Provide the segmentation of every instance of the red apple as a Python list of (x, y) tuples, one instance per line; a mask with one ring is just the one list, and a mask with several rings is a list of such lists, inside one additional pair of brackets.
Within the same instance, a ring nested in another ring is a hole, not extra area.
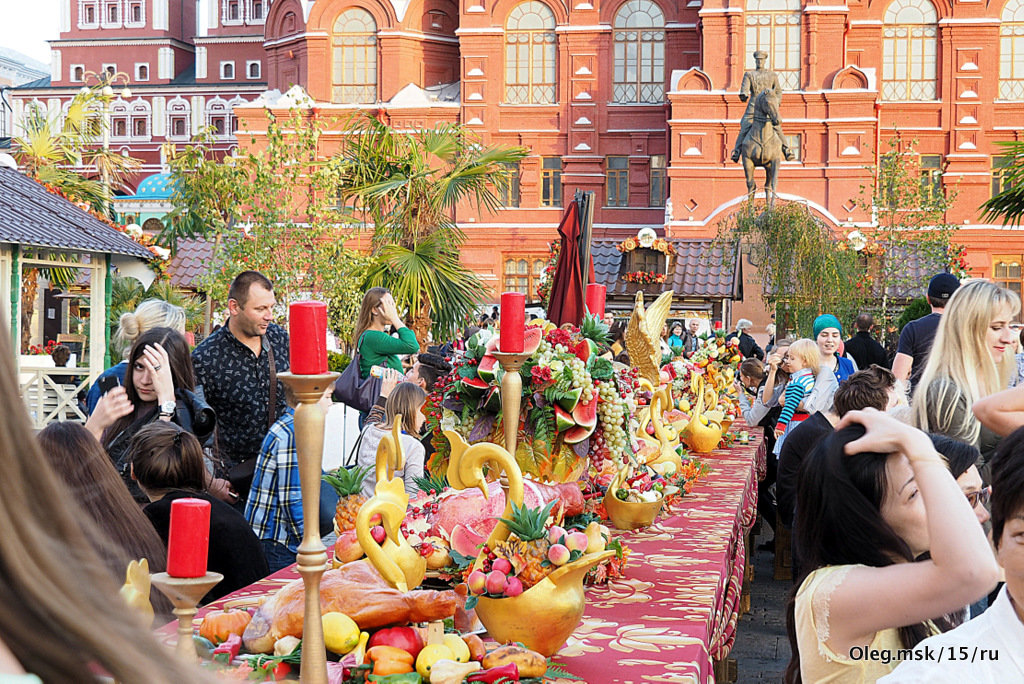
[(367, 645), (367, 649), (380, 645), (386, 645), (401, 649), (411, 654), (414, 660), (425, 645), (419, 631), (412, 627), (405, 626), (382, 629), (371, 635)]
[(372, 527), (370, 531), (372, 537), (376, 543), (381, 544), (383, 543), (387, 535), (385, 530), (382, 525), (377, 525)]
[(512, 574), (512, 564), (505, 558), (497, 558), (492, 564), (492, 570), (498, 571), (506, 575)]
[(362, 557), (364, 553), (362, 548), (358, 541), (355, 530), (349, 530), (338, 537), (334, 547), (334, 556), (337, 561), (343, 564), (355, 561)]

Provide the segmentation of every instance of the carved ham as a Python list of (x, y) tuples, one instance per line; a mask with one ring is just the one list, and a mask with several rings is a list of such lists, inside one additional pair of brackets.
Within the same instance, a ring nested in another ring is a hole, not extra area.
[[(322, 577), (320, 592), (322, 613), (340, 612), (351, 617), (363, 630), (386, 626), (440, 620), (454, 616), (456, 605), (455, 591), (440, 591), (418, 590), (403, 593), (391, 587), (366, 560), (347, 564), (336, 570), (327, 570)], [(259, 607), (243, 636), (244, 645), (253, 653), (271, 653), (275, 641), (284, 636), (302, 637), (304, 610), (304, 590), (302, 580), (295, 580), (282, 588)]]
[[(467, 489), (442, 498), (437, 513), (428, 520), (431, 526), (431, 534), (452, 540), (452, 548), (464, 554), (485, 541), (495, 527), (505, 508), (505, 497), (499, 483), (490, 481), (488, 488), (490, 497), (486, 499), (478, 489)], [(578, 485), (574, 483), (551, 485), (524, 480), (524, 504), (532, 508), (542, 507), (553, 500), (561, 501), (564, 516), (578, 515), (584, 511), (584, 500)], [(410, 503), (410, 508), (420, 507), (423, 503), (417, 500)], [(553, 513), (557, 513), (560, 504), (556, 504)]]

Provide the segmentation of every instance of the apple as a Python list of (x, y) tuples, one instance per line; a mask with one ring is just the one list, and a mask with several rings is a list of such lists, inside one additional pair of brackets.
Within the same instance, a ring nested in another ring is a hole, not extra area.
[(513, 597), (522, 594), (524, 589), (520, 580), (516, 577), (508, 577), (504, 593), (508, 597)]
[(507, 582), (507, 576), (503, 573), (493, 569), (486, 577), (486, 589), (489, 594), (500, 595), (504, 593)]
[(372, 537), (377, 544), (382, 544), (387, 537), (385, 529), (381, 525), (377, 525), (372, 527), (370, 531)]
[(343, 564), (355, 561), (362, 557), (364, 554), (363, 550), (357, 539), (356, 530), (349, 530), (338, 536), (334, 546), (334, 557), (338, 562)]
[(390, 646), (401, 649), (411, 654), (414, 660), (425, 646), (423, 640), (418, 630), (408, 626), (401, 626), (382, 629), (372, 635), (367, 644), (367, 648), (382, 645)]
[(492, 570), (500, 572), (503, 574), (508, 575), (512, 573), (512, 564), (505, 558), (497, 558), (492, 564)]
[(487, 575), (481, 571), (475, 569), (467, 578), (466, 582), (471, 592), (476, 595), (482, 594), (486, 591)]

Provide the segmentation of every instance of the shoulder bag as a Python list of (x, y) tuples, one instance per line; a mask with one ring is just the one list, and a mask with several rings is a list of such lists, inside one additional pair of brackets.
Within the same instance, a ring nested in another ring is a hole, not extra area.
[(359, 352), (363, 336), (361, 336), (350, 363), (336, 382), (333, 396), (334, 400), (345, 404), (363, 413), (367, 413), (373, 405), (380, 393), (382, 379), (371, 376), (364, 379), (360, 376), (360, 364), (361, 356)]

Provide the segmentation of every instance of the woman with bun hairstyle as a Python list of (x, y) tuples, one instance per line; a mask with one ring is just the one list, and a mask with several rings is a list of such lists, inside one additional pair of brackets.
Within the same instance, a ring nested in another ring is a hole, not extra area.
[(128, 365), (127, 356), (138, 337), (148, 330), (158, 327), (167, 327), (185, 333), (186, 315), (183, 308), (158, 299), (151, 299), (141, 302), (134, 312), (126, 312), (120, 316), (118, 328), (114, 336), (114, 343), (120, 349), (122, 361), (102, 373), (92, 385), (87, 396), (87, 413), (92, 414), (101, 396), (101, 380), (110, 377), (116, 378), (119, 385), (124, 386)]
[(1021, 303), (1018, 294), (991, 282), (978, 280), (963, 285), (954, 292), (941, 318), (927, 363), (919, 381), (912, 391), (911, 412), (913, 424), (922, 430), (943, 434), (975, 446), (982, 452), (978, 465), (984, 481), (988, 483), (988, 469), (985, 464), (998, 445), (999, 436), (976, 418), (971, 408), (980, 400), (1004, 390), (1015, 367), (1015, 356), (1007, 350), (1016, 334), (1011, 327), (1020, 311)]
[[(188, 344), (180, 333), (169, 328), (155, 328), (141, 335), (134, 344), (128, 358), (130, 372), (126, 374), (124, 387), (117, 387), (104, 394), (85, 426), (99, 439), (136, 500), (143, 504), (148, 500), (130, 477), (127, 456), (129, 440), (144, 426), (155, 421), (174, 422), (195, 435), (202, 443), (212, 447), (216, 420), (214, 412), (196, 390), (194, 372)], [(225, 481), (217, 480), (210, 486), (222, 500), (226, 492)]]
[(78, 500), (53, 471), (38, 444), (21, 397), (13, 362), (14, 354), (8, 332), (0, 330), (0, 480), (4, 488), (0, 503), (0, 603), (0, 677), (6, 682), (106, 682), (111, 680), (152, 684), (214, 683), (212, 675), (175, 657), (172, 651), (158, 643), (138, 613), (126, 605), (117, 593), (122, 581), (114, 581), (97, 545), (105, 538)]
[[(896, 651), (912, 647), (948, 624), (941, 617), (981, 598), (996, 585), (998, 569), (984, 532), (969, 503), (926, 434), (872, 408), (846, 413), (830, 436), (803, 462), (797, 487), (795, 543), (805, 574), (788, 606), (787, 625), (793, 655), (784, 677), (787, 684), (822, 682), (872, 682), (896, 668)], [(869, 657), (871, 652), (893, 654), (889, 662)], [(928, 560), (914, 560), (929, 552)]]

